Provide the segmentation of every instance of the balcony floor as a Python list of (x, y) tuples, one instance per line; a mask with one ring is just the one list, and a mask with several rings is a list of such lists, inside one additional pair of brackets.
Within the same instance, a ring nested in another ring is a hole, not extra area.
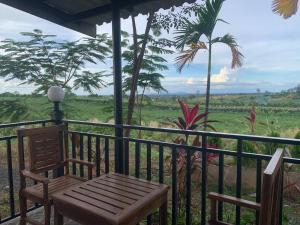
[[(39, 208), (27, 214), (31, 217), (38, 221), (44, 223), (44, 217), (43, 208)], [(16, 218), (12, 220), (2, 224), (3, 225), (19, 225), (19, 217)], [(73, 221), (66, 218), (64, 220), (64, 225), (79, 225), (79, 224)], [(55, 224), (53, 222), (53, 209), (52, 211), (51, 224)]]

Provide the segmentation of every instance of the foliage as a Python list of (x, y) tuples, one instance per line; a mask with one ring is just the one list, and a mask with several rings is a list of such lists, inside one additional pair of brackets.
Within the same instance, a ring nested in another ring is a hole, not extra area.
[[(190, 158), (191, 172), (192, 174), (201, 168), (201, 163), (202, 157), (200, 151), (194, 151), (188, 148), (182, 147), (176, 148), (176, 156), (178, 171), (178, 200), (179, 210), (182, 210), (184, 207), (185, 191), (186, 183), (186, 170), (188, 151), (190, 151)], [(181, 108), (182, 113), (184, 117), (179, 117), (170, 123), (182, 130), (194, 130), (202, 127), (207, 123), (214, 121), (203, 121), (204, 117), (208, 112), (203, 113), (199, 113), (199, 104), (194, 105), (191, 109), (185, 101), (178, 99), (178, 102)], [(186, 134), (185, 137), (179, 136), (173, 141), (174, 143), (187, 146), (189, 145), (197, 147), (201, 147), (202, 145), (199, 136), (194, 137), (191, 144), (189, 140), (190, 135)], [(217, 155), (209, 153), (207, 155), (207, 162), (210, 163)], [(209, 126), (214, 129), (210, 124)], [(216, 147), (214, 146), (208, 146), (209, 147)]]
[[(250, 153), (257, 153), (256, 146), (258, 145), (254, 142), (248, 141), (243, 141), (242, 145), (243, 151), (243, 152)], [(255, 164), (255, 160), (254, 160), (250, 158), (244, 157), (242, 160), (242, 165), (247, 167), (254, 166)]]
[[(144, 43), (145, 35), (136, 35), (136, 43), (131, 44), (128, 38), (130, 36), (127, 32), (123, 31), (122, 33), (123, 38), (122, 42), (125, 49), (122, 54), (125, 64), (123, 68), (124, 79), (123, 86), (123, 91), (126, 92), (130, 91), (131, 96), (133, 88), (135, 89), (135, 96), (139, 111), (139, 126), (142, 122), (142, 109), (144, 97), (146, 89), (149, 89), (159, 93), (162, 91), (166, 92), (168, 91), (162, 87), (161, 81), (164, 77), (160, 72), (168, 69), (166, 64), (167, 60), (160, 55), (164, 54), (170, 54), (174, 52), (169, 48), (174, 44), (169, 40), (164, 38), (160, 38), (161, 33), (158, 31), (152, 33), (154, 35), (148, 34), (147, 39), (147, 47), (144, 51), (142, 63), (141, 63), (139, 72), (136, 77), (132, 75), (135, 74), (135, 66), (136, 55), (139, 55), (142, 50), (140, 46)], [(139, 92), (141, 89), (141, 96), (139, 96)], [(134, 82), (135, 78), (136, 80), (135, 85)]]
[(273, 12), (277, 13), (281, 16), (282, 16), (286, 19), (296, 14), (298, 5), (298, 0), (273, 0), (273, 2), (272, 6)]
[[(278, 148), (282, 148), (283, 146), (282, 144), (274, 143), (270, 143), (266, 142), (265, 144), (264, 142), (264, 148), (262, 149), (262, 153), (269, 155), (273, 155), (276, 151)], [(276, 131), (271, 131), (271, 132), (267, 134), (267, 136), (272, 137), (280, 137), (280, 133)]]
[[(219, 43), (225, 44), (231, 49), (232, 53), (232, 68), (235, 68), (241, 66), (241, 62), (243, 55), (239, 52), (238, 45), (232, 35), (226, 33), (223, 37), (219, 37), (213, 38), (212, 36), (214, 29), (218, 22), (228, 23), (219, 17), (219, 13), (222, 7), (224, 0), (206, 0), (205, 5), (203, 6), (199, 6), (195, 11), (196, 17), (196, 21), (191, 21), (189, 17), (183, 18), (182, 24), (176, 32), (177, 36), (175, 38), (177, 48), (183, 50), (185, 46), (189, 46), (188, 50), (182, 52), (177, 61), (179, 65), (180, 72), (184, 66), (188, 61), (192, 61), (199, 50), (204, 49), (208, 49), (206, 44), (211, 45)], [(206, 39), (206, 42), (200, 40), (203, 35)]]
[[(292, 156), (296, 158), (300, 158), (300, 146), (298, 145), (294, 145), (296, 146), (293, 146), (292, 152)], [(300, 139), (300, 131), (298, 131), (295, 136), (294, 138), (296, 139)]]
[(250, 115), (245, 118), (249, 121), (249, 122), (251, 130), (251, 134), (254, 134), (255, 133), (256, 117), (256, 107), (253, 105), (250, 112)]
[(208, 146), (212, 147), (213, 148), (221, 148), (223, 144), (222, 139), (218, 137), (208, 137)]
[[(179, 119), (171, 121), (180, 129), (185, 130), (194, 130), (197, 128), (203, 128), (205, 124), (214, 130), (213, 126), (212, 126), (209, 124), (208, 123), (212, 121), (202, 121), (208, 113), (209, 112), (200, 113), (199, 115), (199, 104), (196, 104), (194, 107), (190, 108), (189, 107), (187, 103), (185, 101), (178, 99), (178, 101), (180, 105), (183, 116), (184, 117), (179, 117), (177, 118)], [(186, 141), (187, 143), (187, 138)]]
[(105, 75), (104, 71), (91, 72), (84, 69), (87, 64), (96, 64), (100, 62), (104, 63), (106, 58), (111, 54), (111, 42), (107, 34), (98, 35), (97, 38), (85, 38), (72, 42), (58, 41), (55, 35), (49, 35), (45, 34), (40, 30), (37, 29), (32, 32), (22, 32), (23, 39), (19, 41), (11, 39), (4, 39), (0, 45), (0, 49), (4, 52), (0, 57), (0, 77), (5, 77), (7, 81), (16, 79), (22, 81), (22, 84), (33, 84), (36, 88), (35, 93), (46, 93), (49, 87), (54, 85), (62, 87), (66, 89), (77, 89), (81, 87), (86, 91), (91, 93), (95, 90), (99, 90), (104, 84), (102, 79)]
[(183, 23), (183, 20), (187, 17), (192, 17), (192, 16), (197, 14), (197, 10), (202, 5), (197, 3), (193, 3), (191, 4), (183, 5), (175, 10), (175, 7), (171, 8), (173, 9), (167, 11), (167, 13), (156, 13), (153, 21), (152, 26), (153, 27), (157, 29), (162, 29), (168, 32), (168, 33), (173, 29), (177, 29), (181, 27)]
[(19, 99), (12, 99), (8, 100), (0, 100), (0, 118), (6, 119), (7, 122), (16, 122), (27, 119), (30, 115), (30, 109), (24, 103), (24, 102)]
[(255, 214), (254, 212), (250, 211), (246, 211), (246, 212), (242, 214), (240, 224), (244, 225), (255, 224), (256, 219)]
[[(223, 19), (219, 18), (219, 13), (225, 0), (206, 0), (204, 5), (197, 6), (195, 10), (196, 18), (193, 22), (188, 16), (183, 18), (182, 21), (183, 21), (175, 33), (176, 35), (175, 40), (177, 48), (181, 50), (180, 55), (176, 58), (176, 62), (178, 66), (178, 70), (181, 72), (185, 65), (192, 62), (200, 50), (208, 50), (208, 68), (207, 79), (206, 96), (205, 111), (209, 111), (210, 91), (210, 85), (212, 62), (212, 46), (216, 44), (224, 44), (231, 49), (232, 56), (232, 60), (231, 67), (234, 68), (240, 67), (242, 64), (243, 54), (239, 51), (239, 47), (234, 37), (230, 34), (226, 34), (221, 37), (213, 37), (213, 33), (218, 22), (223, 22), (227, 23)], [(205, 122), (207, 119), (207, 114), (205, 117)], [(201, 37), (205, 37), (204, 41)]]

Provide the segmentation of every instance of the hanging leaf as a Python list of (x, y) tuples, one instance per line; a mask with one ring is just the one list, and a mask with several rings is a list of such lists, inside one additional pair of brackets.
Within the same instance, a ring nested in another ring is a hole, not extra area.
[(298, 0), (273, 0), (272, 8), (273, 12), (277, 13), (281, 16), (282, 16), (286, 19), (290, 17), (295, 14), (296, 14), (298, 5)]

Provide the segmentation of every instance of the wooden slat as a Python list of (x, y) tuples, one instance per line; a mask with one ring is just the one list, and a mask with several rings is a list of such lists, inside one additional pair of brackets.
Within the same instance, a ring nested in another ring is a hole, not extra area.
[(101, 194), (102, 193), (97, 193), (87, 189), (83, 189), (80, 187), (75, 187), (77, 188), (72, 188), (72, 191), (76, 192), (97, 200), (111, 205), (119, 208), (123, 209), (129, 206), (131, 204), (127, 204), (123, 202), (119, 201)]
[(117, 200), (124, 203), (131, 204), (135, 203), (137, 201), (125, 196), (123, 195), (118, 194), (120, 193), (115, 193), (108, 191), (107, 191), (103, 189), (96, 188), (92, 186), (86, 185), (81, 185), (80, 188), (84, 190), (88, 190), (102, 195), (110, 198), (114, 200)]
[[(53, 195), (54, 203), (56, 212), (60, 215), (69, 217), (83, 224), (98, 224), (117, 225), (123, 224), (134, 225), (136, 224), (151, 213), (157, 208), (162, 207), (166, 209), (167, 201), (167, 194), (168, 186), (160, 184), (154, 185), (155, 183), (148, 184), (140, 180), (134, 179), (124, 176), (107, 174), (73, 187), (62, 192), (59, 192)], [(166, 213), (162, 213), (162, 221), (166, 221)], [(90, 215), (90, 217), (85, 215)]]
[(121, 212), (121, 208), (120, 207), (116, 207), (106, 203), (90, 197), (78, 192), (75, 192), (72, 190), (68, 191), (66, 191), (65, 190), (64, 195), (69, 197), (70, 198), (79, 200), (88, 204), (94, 207), (96, 207), (100, 209), (102, 209), (113, 214), (116, 214)]
[[(72, 178), (68, 177), (59, 177), (59, 178), (51, 180), (51, 181), (48, 185), (48, 189), (49, 197), (51, 200), (51, 195), (57, 192), (72, 186), (82, 183), (82, 180)], [(24, 193), (29, 193), (39, 198), (43, 198), (43, 187), (41, 184), (37, 184), (37, 185), (32, 186), (24, 189)]]
[(256, 210), (260, 210), (261, 205), (258, 203), (242, 199), (226, 195), (215, 193), (212, 192), (208, 194), (208, 198), (218, 200), (216, 201), (220, 201), (237, 205), (243, 207), (245, 207)]
[(125, 191), (136, 195), (142, 197), (146, 195), (147, 193), (148, 192), (144, 192), (134, 189), (135, 188), (130, 188), (119, 184), (110, 182), (103, 180), (95, 180), (97, 181), (93, 181), (96, 183), (111, 187), (121, 190), (125, 190)]
[(155, 187), (159, 187), (162, 185), (151, 181), (146, 180), (142, 180), (132, 176), (128, 176), (120, 174), (114, 173), (110, 173), (112, 174), (107, 174), (107, 176), (115, 176), (120, 178), (124, 178), (128, 180), (132, 180), (137, 181), (141, 183), (144, 183), (155, 186)]
[(125, 181), (130, 184), (136, 185), (147, 188), (152, 189), (152, 190), (158, 188), (159, 186), (151, 184), (153, 183), (147, 182), (141, 182), (137, 180), (125, 178), (126, 177), (112, 175), (110, 174), (106, 174), (108, 175), (104, 175), (107, 177), (120, 180), (121, 181)]
[(76, 199), (67, 195), (64, 194), (59, 196), (59, 200), (55, 200), (58, 202), (72, 202), (73, 205), (77, 205), (75, 206), (78, 207), (82, 209), (82, 212), (84, 209), (88, 209), (88, 210), (93, 212), (96, 214), (101, 214), (107, 217), (111, 217), (117, 214), (113, 212), (111, 212), (106, 210), (92, 205), (87, 202)]
[(125, 191), (127, 190), (112, 187), (99, 184), (95, 183), (88, 183), (85, 185), (90, 186), (96, 188), (100, 190), (103, 190), (108, 191), (114, 194), (119, 195), (124, 197), (129, 198), (133, 200), (137, 200), (140, 199), (141, 196), (139, 196), (131, 192)]
[(102, 179), (102, 180), (117, 184), (127, 187), (141, 191), (147, 193), (149, 193), (155, 189), (151, 188), (140, 186), (137, 184), (133, 184), (123, 180), (117, 179), (106, 177)]

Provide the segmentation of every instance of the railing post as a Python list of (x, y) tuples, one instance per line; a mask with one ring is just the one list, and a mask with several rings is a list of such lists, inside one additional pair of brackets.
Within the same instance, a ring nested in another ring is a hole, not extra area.
[(122, 80), (121, 47), (121, 29), (120, 6), (120, 0), (112, 0), (112, 28), (113, 50), (113, 64), (114, 86), (115, 108), (115, 138), (116, 136), (115, 143), (115, 172), (123, 173), (124, 169), (123, 156), (123, 129), (122, 106)]
[[(53, 86), (49, 88), (47, 93), (49, 101), (53, 102), (53, 110), (51, 114), (51, 118), (53, 121), (55, 125), (57, 125), (62, 124), (63, 120), (63, 113), (60, 109), (59, 105), (63, 100), (65, 96), (64, 89), (58, 86)], [(64, 168), (62, 167), (63, 168), (59, 168), (53, 171), (53, 177), (57, 177), (65, 175), (64, 174)], [(64, 153), (65, 152), (61, 151), (61, 159), (65, 158), (64, 157)], [(61, 149), (63, 149), (63, 145), (61, 142)]]
[(63, 115), (64, 115), (62, 110), (60, 110), (59, 104), (60, 104), (59, 102), (55, 102), (53, 103), (54, 105), (53, 110), (51, 114), (51, 118), (53, 121), (55, 125), (57, 125), (61, 124), (63, 119)]

